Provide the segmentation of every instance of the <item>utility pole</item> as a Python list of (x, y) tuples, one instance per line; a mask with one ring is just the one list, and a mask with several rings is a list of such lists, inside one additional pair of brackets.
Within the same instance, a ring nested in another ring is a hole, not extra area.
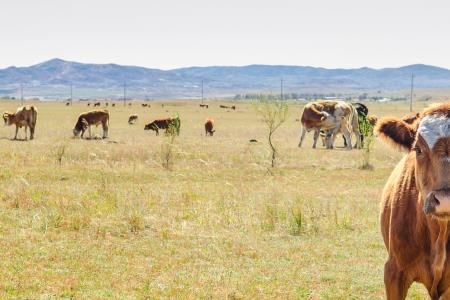
[(412, 107), (413, 103), (412, 105), (413, 100), (413, 96), (414, 80), (414, 75), (412, 72), (411, 79), (411, 87), (410, 102), (410, 112), (414, 111), (413, 110)]
[(126, 106), (126, 81), (124, 81), (123, 96), (124, 106)]
[(73, 86), (71, 83), (70, 88), (70, 104), (72, 107), (73, 103)]
[(202, 78), (201, 91), (201, 95), (202, 105), (204, 101), (204, 81)]
[(21, 105), (25, 104), (24, 103), (23, 90), (23, 84), (20, 85), (21, 95)]
[(280, 90), (281, 100), (283, 100), (283, 78), (281, 78), (280, 86)]

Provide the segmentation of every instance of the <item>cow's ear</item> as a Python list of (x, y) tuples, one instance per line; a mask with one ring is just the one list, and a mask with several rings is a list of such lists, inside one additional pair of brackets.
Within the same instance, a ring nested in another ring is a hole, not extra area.
[(379, 137), (392, 146), (397, 149), (405, 151), (410, 151), (414, 142), (416, 133), (416, 129), (410, 125), (399, 119), (391, 118), (383, 118), (376, 123), (375, 131)]

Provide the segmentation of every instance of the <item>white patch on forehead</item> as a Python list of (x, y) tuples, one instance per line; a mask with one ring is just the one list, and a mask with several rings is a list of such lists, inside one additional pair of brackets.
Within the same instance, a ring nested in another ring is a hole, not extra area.
[(418, 133), (424, 138), (428, 145), (431, 150), (440, 138), (444, 138), (450, 136), (450, 119), (445, 116), (431, 115), (424, 117), (421, 121), (418, 129)]

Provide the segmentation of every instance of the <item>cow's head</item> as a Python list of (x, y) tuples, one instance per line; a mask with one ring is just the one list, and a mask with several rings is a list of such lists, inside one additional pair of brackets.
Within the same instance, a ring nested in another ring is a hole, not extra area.
[(400, 119), (382, 119), (377, 126), (376, 130), (380, 137), (387, 141), (399, 149), (408, 151), (410, 155), (414, 156), (415, 162), (415, 180), (424, 204), (424, 212), (440, 218), (450, 218), (450, 104), (435, 105), (424, 111), (418, 120), (414, 124), (409, 124)]
[(7, 112), (6, 111), (3, 115), (4, 124), (7, 125), (11, 125), (11, 121), (13, 116), (13, 113)]
[(153, 123), (150, 123), (146, 125), (145, 124), (144, 130), (156, 130), (157, 128), (157, 126), (155, 122), (151, 122)]
[(73, 133), (75, 137), (79, 136), (79, 134), (83, 132), (87, 129), (89, 125), (86, 119), (84, 118), (80, 118), (82, 119), (79, 119), (75, 126), (74, 130), (73, 128)]

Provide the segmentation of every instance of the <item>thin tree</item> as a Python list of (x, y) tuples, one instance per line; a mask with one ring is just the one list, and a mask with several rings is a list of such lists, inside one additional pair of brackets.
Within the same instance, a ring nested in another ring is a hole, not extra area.
[(275, 167), (275, 164), (278, 152), (273, 143), (273, 135), (277, 130), (286, 120), (288, 116), (288, 105), (286, 102), (278, 100), (260, 100), (256, 102), (254, 106), (257, 113), (261, 118), (261, 121), (267, 126), (268, 132), (268, 141), (271, 152), (271, 168)]

